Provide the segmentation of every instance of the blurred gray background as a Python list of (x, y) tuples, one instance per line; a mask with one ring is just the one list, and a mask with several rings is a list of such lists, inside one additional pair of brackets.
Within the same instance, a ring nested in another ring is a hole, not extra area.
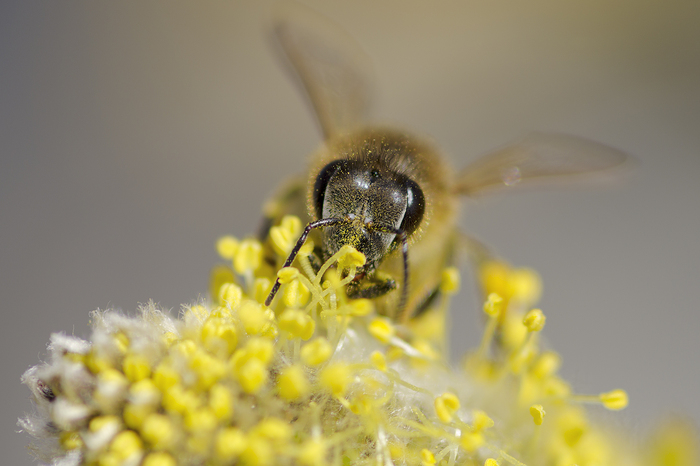
[[(631, 407), (611, 418), (640, 431), (667, 412), (680, 412), (700, 421), (700, 307), (697, 296), (700, 283), (700, 5), (697, 1), (581, 0), (479, 0), (460, 2), (389, 1), (317, 2), (304, 2), (343, 25), (375, 61), (377, 82), (376, 121), (400, 124), (433, 137), (457, 165), (532, 130), (561, 131), (594, 139), (634, 154), (640, 162), (635, 172), (619, 184), (600, 190), (535, 191), (465, 202), (462, 226), (515, 264), (533, 267), (543, 275), (545, 292), (541, 305), (548, 316), (545, 337), (564, 358), (563, 373), (580, 393), (594, 393), (620, 387), (629, 391)], [(23, 371), (40, 360), (52, 331), (86, 336), (91, 309), (115, 307), (130, 311), (150, 298), (176, 311), (206, 292), (209, 269), (217, 260), (213, 242), (223, 234), (245, 235), (256, 230), (262, 201), (288, 174), (301, 171), (305, 157), (321, 140), (308, 108), (271, 53), (264, 33), (273, 2), (87, 2), (1, 2), (0, 7), (0, 280), (2, 379), (0, 411), (0, 448), (3, 464), (30, 465), (26, 435), (17, 433), (16, 418), (30, 409), (29, 390), (18, 382)], [(454, 316), (452, 343), (456, 355), (477, 344), (481, 329), (466, 268), (462, 310)]]

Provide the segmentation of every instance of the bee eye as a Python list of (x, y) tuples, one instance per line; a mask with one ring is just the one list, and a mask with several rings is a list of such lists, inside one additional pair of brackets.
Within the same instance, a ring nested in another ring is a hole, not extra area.
[(314, 206), (317, 216), (319, 219), (323, 218), (323, 207), (326, 189), (330, 179), (338, 170), (341, 167), (346, 165), (346, 160), (336, 160), (331, 162), (322, 169), (317, 176), (314, 186), (313, 196)]
[(401, 228), (408, 236), (417, 229), (421, 222), (425, 209), (425, 202), (422, 190), (420, 188), (415, 182), (409, 179), (405, 182), (407, 198), (407, 205), (404, 217), (401, 224)]
[(380, 176), (379, 170), (373, 169), (370, 173), (371, 178), (374, 179), (378, 179)]

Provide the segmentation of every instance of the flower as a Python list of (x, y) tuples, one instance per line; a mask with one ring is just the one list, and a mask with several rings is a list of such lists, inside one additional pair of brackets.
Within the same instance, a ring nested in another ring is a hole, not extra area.
[[(317, 273), (307, 258), (313, 245), (305, 245), (294, 266), (279, 270), (301, 225), (296, 218), (284, 218), (267, 243), (226, 237), (218, 242), (218, 251), (231, 264), (213, 269), (210, 301), (187, 306), (176, 320), (151, 302), (132, 317), (112, 311), (94, 311), (89, 341), (54, 333), (49, 346), (51, 361), (31, 368), (22, 377), (33, 393), (37, 413), (20, 420), (21, 426), (34, 437), (33, 451), (40, 460), (57, 466), (294, 465), (507, 465), (690, 465), (695, 459), (693, 437), (676, 422), (657, 436), (651, 454), (633, 445), (623, 433), (590, 418), (585, 402), (617, 411), (627, 404), (627, 394), (619, 389), (596, 395), (577, 395), (559, 375), (560, 356), (543, 349), (538, 339), (546, 321), (543, 311), (534, 308), (541, 289), (538, 276), (531, 270), (515, 269), (502, 262), (487, 262), (479, 271), (485, 299), (483, 339), (458, 370), (449, 365), (439, 343), (449, 296), (458, 288), (458, 273), (452, 268), (443, 272), (442, 301), (418, 320), (402, 325), (375, 314), (371, 300), (349, 300), (343, 291), (363, 257), (351, 248), (342, 248)], [(271, 308), (263, 304), (276, 276), (283, 285)], [(338, 263), (350, 273), (342, 278), (333, 266)]]

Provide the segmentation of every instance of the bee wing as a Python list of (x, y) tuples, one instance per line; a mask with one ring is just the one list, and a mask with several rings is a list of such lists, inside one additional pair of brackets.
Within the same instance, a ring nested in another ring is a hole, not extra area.
[(582, 138), (563, 134), (533, 133), (516, 143), (481, 157), (467, 166), (457, 178), (456, 192), (469, 195), (496, 188), (503, 188), (526, 184), (533, 181), (550, 184), (581, 178), (591, 178), (620, 167), (629, 161), (629, 157), (623, 152), (596, 142)]
[(293, 72), (301, 83), (313, 107), (322, 130), (326, 138), (357, 126), (364, 121), (369, 107), (372, 85), (372, 69), (371, 62), (355, 41), (331, 21), (299, 6), (289, 7), (278, 15), (274, 29), (274, 34)]

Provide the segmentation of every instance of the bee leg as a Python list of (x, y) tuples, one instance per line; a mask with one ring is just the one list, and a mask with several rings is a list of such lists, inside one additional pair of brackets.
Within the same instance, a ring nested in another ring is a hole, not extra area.
[(350, 299), (373, 299), (384, 295), (397, 287), (395, 280), (391, 278), (386, 278), (376, 282), (366, 287), (361, 288), (352, 281), (347, 287), (347, 294)]
[(433, 290), (425, 296), (425, 297), (416, 308), (413, 312), (410, 318), (414, 318), (418, 317), (427, 311), (431, 309), (440, 295), (440, 291), (439, 286)]
[(320, 248), (315, 248), (313, 252), (307, 256), (310, 264), (315, 274), (318, 274), (323, 264), (321, 261), (320, 257), (322, 257), (322, 252)]

